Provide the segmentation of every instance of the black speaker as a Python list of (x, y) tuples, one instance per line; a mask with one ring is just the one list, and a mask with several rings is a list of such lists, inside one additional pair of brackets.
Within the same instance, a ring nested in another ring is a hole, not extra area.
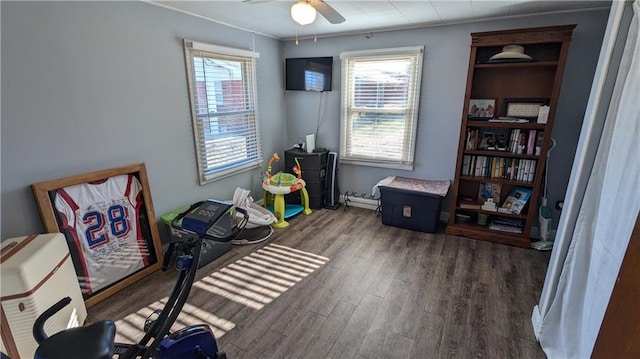
[(332, 209), (337, 209), (341, 207), (340, 198), (340, 193), (339, 189), (337, 176), (338, 166), (338, 156), (336, 152), (328, 152), (327, 171), (326, 177), (325, 204), (325, 208)]

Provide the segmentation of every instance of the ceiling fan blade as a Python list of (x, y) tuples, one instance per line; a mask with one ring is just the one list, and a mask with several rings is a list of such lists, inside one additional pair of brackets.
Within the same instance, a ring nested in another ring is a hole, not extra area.
[(329, 5), (325, 2), (321, 0), (310, 0), (309, 3), (323, 16), (332, 24), (338, 24), (344, 22), (345, 18)]

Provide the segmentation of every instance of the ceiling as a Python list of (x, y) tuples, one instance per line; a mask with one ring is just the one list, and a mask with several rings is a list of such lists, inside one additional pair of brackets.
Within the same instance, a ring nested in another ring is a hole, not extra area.
[(490, 0), (438, 0), (388, 1), (384, 0), (372, 1), (356, 1), (326, 0), (327, 3), (345, 17), (346, 21), (340, 24), (331, 24), (319, 14), (313, 24), (302, 26), (297, 24), (290, 18), (290, 7), (297, 1), (271, 0), (184, 1), (149, 1), (148, 3), (195, 15), (228, 25), (282, 40), (289, 40), (298, 37), (328, 36), (430, 26), (527, 15), (604, 8), (609, 8), (611, 1), (574, 1)]

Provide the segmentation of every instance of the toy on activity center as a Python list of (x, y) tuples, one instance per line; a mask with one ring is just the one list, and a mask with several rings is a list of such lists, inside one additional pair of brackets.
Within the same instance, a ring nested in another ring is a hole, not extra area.
[[(274, 175), (271, 174), (273, 161), (279, 161), (281, 157), (275, 152), (269, 161), (262, 184), (263, 189), (265, 190), (264, 199), (264, 206), (270, 209), (275, 215), (278, 221), (272, 226), (276, 228), (286, 228), (289, 224), (285, 219), (302, 212), (303, 214), (308, 215), (312, 213), (309, 207), (309, 198), (306, 188), (306, 184), (301, 175), (302, 173), (301, 167), (296, 157), (295, 159), (296, 165), (292, 168), (296, 175), (280, 172)], [(301, 191), (301, 205), (289, 204), (285, 206), (284, 195), (295, 192)]]

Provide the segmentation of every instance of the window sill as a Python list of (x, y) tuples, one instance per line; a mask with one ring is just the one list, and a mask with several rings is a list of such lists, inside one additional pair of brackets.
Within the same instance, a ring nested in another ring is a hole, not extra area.
[(388, 168), (395, 169), (413, 171), (413, 163), (406, 163), (404, 164), (395, 162), (373, 161), (364, 160), (346, 159), (339, 159), (339, 163), (345, 165), (350, 165), (363, 166), (384, 168)]

